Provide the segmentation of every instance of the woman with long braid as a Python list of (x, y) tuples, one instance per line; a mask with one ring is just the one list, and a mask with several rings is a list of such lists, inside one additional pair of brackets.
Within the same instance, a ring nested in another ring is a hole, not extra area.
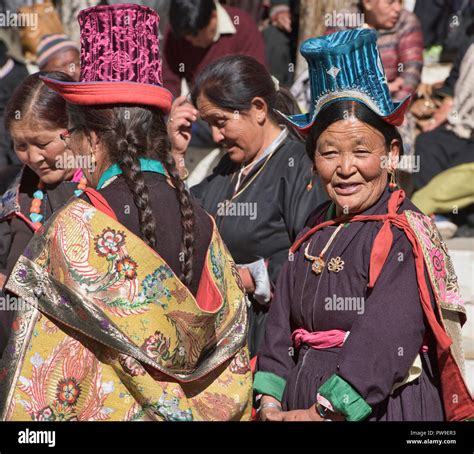
[(36, 234), (16, 264), (6, 284), (6, 289), (21, 298), (14, 329), (0, 368), (0, 417), (5, 420), (244, 420), (250, 418), (251, 396), (251, 376), (246, 342), (247, 308), (244, 290), (234, 264), (210, 216), (191, 201), (175, 166), (167, 136), (164, 116), (171, 109), (171, 94), (162, 87), (158, 40), (158, 15), (149, 8), (136, 5), (115, 5), (90, 8), (80, 12), (81, 40), (81, 80), (70, 84), (43, 77), (45, 84), (57, 92), (68, 102), (69, 128), (61, 135), (76, 156), (88, 156), (95, 165), (83, 171), (88, 183), (83, 195), (59, 210)]

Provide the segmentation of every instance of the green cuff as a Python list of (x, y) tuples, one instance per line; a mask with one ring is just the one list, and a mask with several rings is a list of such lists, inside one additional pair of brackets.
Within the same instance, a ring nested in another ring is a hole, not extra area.
[(281, 402), (282, 398), (286, 385), (286, 380), (272, 373), (260, 371), (255, 374), (253, 386), (254, 390), (257, 394), (262, 394), (271, 396), (275, 398)]
[(339, 376), (334, 374), (319, 388), (318, 393), (330, 402), (335, 410), (345, 416), (347, 421), (359, 421), (367, 418), (373, 410), (371, 408), (357, 391), (352, 386)]

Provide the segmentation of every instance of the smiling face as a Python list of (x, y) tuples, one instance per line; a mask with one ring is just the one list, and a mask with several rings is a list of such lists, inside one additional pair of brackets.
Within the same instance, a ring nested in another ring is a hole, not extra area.
[(57, 164), (63, 159), (67, 162), (66, 158), (69, 152), (66, 147), (64, 142), (60, 139), (60, 133), (64, 132), (64, 128), (57, 129), (49, 127), (45, 124), (40, 122), (32, 122), (27, 114), (22, 120), (13, 121), (10, 125), (10, 133), (12, 138), (15, 151), (20, 161), (31, 168), (45, 184), (56, 184), (71, 177), (75, 169), (65, 168), (57, 168)]
[[(389, 166), (385, 165), (388, 151), (386, 145), (384, 136), (376, 129), (353, 117), (346, 120), (339, 120), (327, 127), (317, 140), (314, 162), (316, 171), (321, 179), (329, 198), (335, 202), (337, 215), (359, 213), (369, 208), (379, 199), (387, 184)], [(390, 166), (393, 170), (399, 154), (399, 144), (397, 140), (393, 140), (390, 147)]]
[(251, 162), (263, 147), (265, 140), (265, 130), (264, 126), (266, 119), (266, 107), (263, 102), (257, 98), (250, 109), (245, 112), (232, 112), (220, 108), (207, 99), (205, 95), (199, 95), (197, 102), (197, 106), (201, 118), (210, 125), (213, 140), (221, 147), (225, 149), (232, 161), (238, 163), (247, 163)]

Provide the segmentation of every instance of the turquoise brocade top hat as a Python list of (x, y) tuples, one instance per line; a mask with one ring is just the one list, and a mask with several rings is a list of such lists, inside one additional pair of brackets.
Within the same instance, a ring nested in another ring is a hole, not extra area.
[(397, 104), (392, 101), (388, 85), (376, 41), (376, 31), (366, 28), (359, 28), (334, 33), (326, 36), (308, 39), (301, 45), (300, 52), (308, 62), (310, 82), (311, 97), (312, 101), (309, 113), (289, 116), (284, 115), (287, 120), (303, 133), (307, 132), (315, 122), (323, 107), (337, 100), (355, 100), (364, 104), (389, 123), (398, 126), (402, 124), (404, 116), (410, 102), (410, 95)]

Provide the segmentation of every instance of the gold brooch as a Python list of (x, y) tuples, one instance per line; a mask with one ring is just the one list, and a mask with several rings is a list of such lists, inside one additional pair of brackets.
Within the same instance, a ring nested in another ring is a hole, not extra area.
[(328, 270), (337, 273), (344, 269), (344, 261), (339, 256), (337, 257), (333, 257), (328, 263)]

